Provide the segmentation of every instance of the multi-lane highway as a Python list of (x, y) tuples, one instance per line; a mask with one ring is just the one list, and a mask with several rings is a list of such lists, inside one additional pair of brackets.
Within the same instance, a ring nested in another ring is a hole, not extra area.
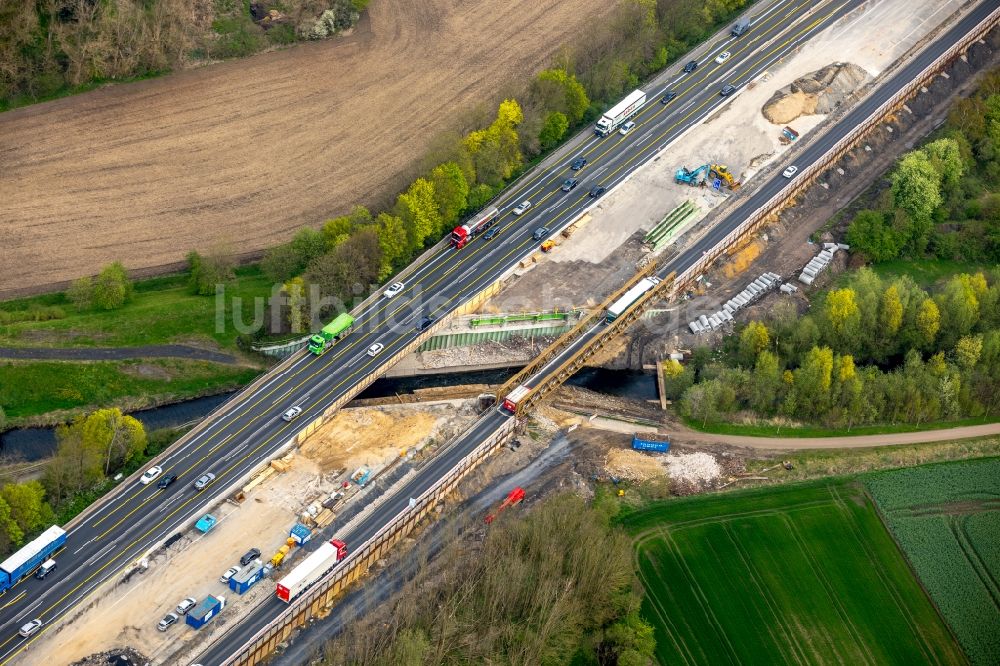
[[(294, 434), (298, 422), (309, 422), (368, 375), (381, 371), (383, 362), (417, 336), (416, 325), (425, 314), (439, 319), (486, 286), (538, 246), (531, 233), (541, 225), (556, 231), (594, 201), (587, 194), (594, 184), (611, 188), (679, 135), (727, 102), (718, 94), (723, 84), (745, 85), (780, 58), (856, 6), (862, 0), (778, 0), (757, 12), (750, 29), (738, 39), (723, 38), (699, 55), (700, 68), (690, 74), (675, 73), (664, 85), (646, 89), (649, 101), (634, 119), (638, 126), (628, 135), (592, 136), (574, 142), (574, 150), (559, 164), (535, 170), (506, 190), (495, 203), (502, 211), (499, 236), (489, 242), (479, 238), (460, 251), (447, 249), (431, 255), (407, 277), (405, 290), (391, 299), (381, 297), (355, 314), (355, 331), (320, 357), (302, 352), (253, 391), (235, 396), (226, 410), (197, 435), (176, 448), (161, 463), (167, 473), (176, 473), (181, 478), (167, 489), (136, 485), (117, 489), (114, 499), (71, 531), (56, 572), (43, 581), (25, 580), (0, 599), (0, 666), (9, 662), (34, 641), (44, 640), (46, 632), (97, 586), (116, 575), (154, 544), (190, 526), (210, 497), (268, 458)], [(342, 537), (349, 544), (363, 542), (481, 440), (484, 433), (494, 430), (503, 415), (493, 414), (423, 467), (401, 491), (395, 493), (361, 526)], [(725, 235), (755, 205), (774, 194), (785, 182), (778, 177), (765, 184), (739, 209), (664, 270), (682, 270)], [(227, 634), (228, 649), (267, 623), (284, 607), (275, 599)], [(36, 616), (47, 624), (31, 639), (18, 638), (17, 627)], [(201, 493), (192, 488), (193, 480), (211, 470), (217, 479)], [(797, 158), (800, 169), (824, 150), (820, 143)], [(518, 218), (509, 211), (524, 199), (532, 199), (533, 209)], [(218, 645), (206, 655), (205, 664), (221, 663), (226, 650)], [(571, 174), (567, 162), (580, 155), (590, 162), (583, 170)], [(280, 415), (291, 406), (302, 406), (303, 414), (289, 424)], [(568, 194), (559, 189), (561, 182), (572, 174), (581, 184)], [(386, 348), (373, 359), (365, 351), (377, 341)], [(665, 90), (677, 90), (677, 96), (666, 105), (658, 102)], [(733, 54), (723, 65), (713, 61), (722, 50)], [(159, 619), (150, 612), (149, 624)]]

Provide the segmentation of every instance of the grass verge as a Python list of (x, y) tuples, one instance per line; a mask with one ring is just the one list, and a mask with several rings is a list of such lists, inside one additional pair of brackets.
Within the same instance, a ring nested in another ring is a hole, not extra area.
[(229, 390), (246, 385), (258, 375), (260, 370), (255, 368), (177, 359), (140, 360), (96, 362), (0, 361), (0, 401), (12, 426), (34, 425), (65, 421), (75, 415), (100, 407), (117, 406), (129, 411), (136, 409)]
[(30, 320), (30, 314), (44, 308), (58, 308), (64, 316), (44, 321), (18, 321), (0, 326), (0, 346), (25, 347), (125, 347), (155, 344), (208, 341), (223, 349), (235, 350), (238, 331), (234, 325), (234, 310), (247, 325), (254, 321), (254, 300), (268, 297), (272, 286), (256, 264), (239, 268), (236, 272), (236, 279), (227, 285), (221, 309), (215, 297), (190, 294), (187, 276), (183, 274), (153, 278), (135, 282), (135, 298), (120, 309), (111, 311), (92, 310), (76, 312), (63, 293), (48, 294), (0, 303), (0, 311), (19, 314)]

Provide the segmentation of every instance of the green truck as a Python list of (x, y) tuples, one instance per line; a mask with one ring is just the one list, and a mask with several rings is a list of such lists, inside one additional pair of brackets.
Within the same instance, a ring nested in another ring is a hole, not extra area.
[(317, 355), (321, 355), (326, 349), (336, 341), (347, 335), (352, 329), (354, 321), (353, 317), (345, 312), (336, 317), (333, 321), (328, 324), (317, 334), (311, 337), (308, 348), (310, 352)]

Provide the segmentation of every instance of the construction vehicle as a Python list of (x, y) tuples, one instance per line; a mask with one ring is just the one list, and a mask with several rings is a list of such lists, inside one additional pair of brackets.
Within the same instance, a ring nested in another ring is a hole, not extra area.
[(675, 180), (679, 185), (685, 183), (693, 186), (698, 186), (704, 184), (708, 170), (710, 169), (710, 165), (706, 164), (692, 171), (687, 169), (686, 167), (682, 167), (676, 171)]
[(556, 247), (555, 241), (551, 240), (547, 240), (542, 243), (540, 247), (541, 251), (547, 253)]
[(709, 178), (713, 179), (718, 179), (730, 189), (737, 189), (741, 183), (737, 181), (733, 174), (729, 170), (727, 165), (714, 164), (710, 166), (709, 174)]
[(520, 487), (515, 487), (497, 507), (496, 509), (485, 517), (485, 524), (491, 524), (499, 514), (508, 508), (521, 502), (525, 496), (525, 491)]
[(365, 466), (362, 466), (353, 473), (350, 478), (356, 485), (363, 487), (371, 476), (371, 470)]

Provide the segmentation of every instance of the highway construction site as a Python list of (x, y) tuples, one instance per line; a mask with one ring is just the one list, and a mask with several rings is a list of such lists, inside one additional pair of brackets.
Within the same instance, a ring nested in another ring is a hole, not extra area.
[[(158, 632), (155, 623), (185, 597), (225, 591), (218, 578), (247, 548), (258, 547), (265, 562), (281, 551), (295, 522), (332, 535), (357, 520), (394, 484), (402, 481), (452, 438), (472, 425), (494, 386), (475, 386), (451, 391), (466, 397), (442, 400), (440, 390), (426, 402), (349, 407), (212, 512), (219, 522), (208, 534), (190, 529), (77, 611), (75, 619), (27, 652), (33, 663), (65, 663), (126, 646), (154, 663), (187, 663), (210, 641), (275, 592), (269, 580), (240, 596), (227, 592), (227, 611), (197, 635), (182, 625)], [(594, 308), (624, 283), (649, 250), (643, 239), (666, 215), (690, 199), (698, 210), (672, 244), (660, 249), (669, 256), (687, 245), (713, 210), (724, 206), (735, 190), (691, 187), (675, 182), (678, 167), (726, 163), (740, 182), (787, 162), (790, 151), (854, 98), (858, 86), (874, 81), (961, 4), (886, 0), (873, 11), (851, 15), (759, 78), (754, 85), (607, 196), (572, 234), (560, 238), (554, 251), (527, 259), (501, 292), (478, 308), (482, 314)], [(483, 513), (516, 485), (528, 489), (527, 503), (560, 487), (591, 493), (595, 484), (612, 484), (627, 492), (636, 483), (652, 484), (665, 494), (690, 494), (736, 484), (766, 482), (789, 472), (778, 452), (769, 470), (749, 469), (746, 462), (760, 452), (685, 438), (685, 429), (657, 404), (615, 398), (578, 388), (562, 387), (521, 425), (513, 441), (466, 479), (440, 511), (461, 507)], [(950, 87), (921, 94), (891, 125), (895, 131), (873, 133), (864, 147), (842, 159), (847, 168), (842, 181), (816, 184), (772, 226), (714, 266), (682, 304), (667, 305), (597, 357), (597, 364), (641, 369), (672, 353), (714, 340), (730, 327), (695, 336), (686, 325), (697, 314), (717, 310), (762, 271), (773, 271), (791, 280), (821, 248), (808, 240), (835, 213), (872, 184), (864, 170), (876, 172), (930, 127), (957, 85), (966, 85), (975, 70), (997, 60), (991, 52), (988, 61), (957, 66)], [(552, 338), (523, 336), (506, 341), (419, 352), (412, 367), (435, 370), (500, 362), (515, 365), (528, 361)], [(671, 437), (671, 453), (655, 456), (630, 450), (634, 433)], [(780, 299), (792, 299), (804, 309), (809, 302), (805, 287), (793, 295), (775, 291), (752, 307), (761, 309)], [(851, 63), (830, 63), (830, 52), (850, 54)], [(299, 547), (291, 547), (282, 566), (295, 565)], [(794, 127), (796, 140), (783, 143), (782, 127)], [(834, 241), (833, 229), (824, 229), (818, 241)], [(843, 265), (846, 253), (839, 253), (832, 267)], [(1000, 48), (996, 29), (988, 45)], [(741, 122), (738, 135), (723, 129)], [(156, 612), (149, 612), (151, 598), (157, 599)]]

